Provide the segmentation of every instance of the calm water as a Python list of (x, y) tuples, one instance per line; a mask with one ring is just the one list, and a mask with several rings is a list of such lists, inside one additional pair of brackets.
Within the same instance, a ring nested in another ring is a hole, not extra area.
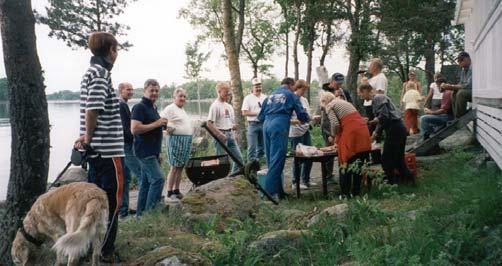
[[(49, 172), (49, 181), (53, 181), (69, 160), (73, 143), (78, 136), (79, 126), (79, 103), (65, 102), (63, 103), (49, 103), (48, 106), (49, 117), (51, 128), (50, 136), (51, 142)], [(11, 131), (8, 112), (8, 105), (0, 102), (0, 146), (3, 147), (0, 156), (0, 201), (6, 198), (10, 167), (11, 139)], [(185, 105), (186, 111), (195, 119), (199, 118), (198, 104), (192, 102)], [(207, 114), (210, 103), (201, 103), (201, 112), (204, 117)], [(165, 107), (170, 102), (162, 102), (159, 107)], [(135, 105), (132, 102), (130, 106)]]

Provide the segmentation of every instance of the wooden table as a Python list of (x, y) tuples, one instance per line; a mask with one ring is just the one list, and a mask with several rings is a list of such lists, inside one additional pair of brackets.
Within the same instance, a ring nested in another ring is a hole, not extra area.
[[(313, 162), (311, 163), (317, 162), (321, 163), (322, 177), (321, 175), (322, 180), (323, 194), (326, 198), (328, 193), (327, 190), (327, 180), (328, 174), (325, 169), (326, 169), (326, 164), (330, 161), (334, 160), (337, 155), (337, 151), (329, 152), (324, 152), (323, 155), (307, 157), (302, 155), (296, 155), (295, 151), (291, 151), (291, 155), (293, 158), (293, 162), (295, 166), (299, 166), (303, 162)], [(297, 179), (296, 186), (297, 198), (300, 198), (300, 178)]]

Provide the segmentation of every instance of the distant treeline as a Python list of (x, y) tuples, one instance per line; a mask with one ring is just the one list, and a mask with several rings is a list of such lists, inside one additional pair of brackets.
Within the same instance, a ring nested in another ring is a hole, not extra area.
[[(215, 84), (218, 82), (214, 80), (204, 79), (203, 80), (187, 82), (180, 85), (173, 84), (161, 86), (160, 97), (166, 99), (172, 98), (172, 95), (175, 88), (180, 87), (184, 88), (187, 92), (189, 100), (197, 100), (197, 88), (199, 88), (201, 99), (211, 99), (216, 98)], [(48, 100), (79, 100), (80, 96), (80, 92), (76, 91), (63, 90), (58, 92), (46, 95)], [(263, 91), (266, 95), (270, 93), (280, 85), (280, 80), (274, 78), (263, 80)], [(243, 81), (243, 94), (246, 95), (251, 91), (251, 81)], [(143, 88), (135, 88), (133, 98), (141, 98), (143, 94)], [(315, 80), (312, 85), (313, 87), (317, 87)]]

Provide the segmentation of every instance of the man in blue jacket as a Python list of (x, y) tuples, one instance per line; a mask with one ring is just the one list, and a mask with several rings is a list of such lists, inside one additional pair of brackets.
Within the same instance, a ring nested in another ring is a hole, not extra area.
[(265, 189), (271, 196), (282, 198), (286, 195), (283, 188), (282, 175), (287, 154), (288, 136), (291, 116), (294, 110), (299, 121), (305, 123), (309, 121), (309, 116), (303, 108), (299, 97), (294, 94), (294, 80), (291, 78), (285, 78), (281, 83), (281, 87), (277, 88), (264, 102), (261, 110), (258, 116), (258, 120), (264, 123), (263, 128), (264, 139), (268, 170), (265, 185)]

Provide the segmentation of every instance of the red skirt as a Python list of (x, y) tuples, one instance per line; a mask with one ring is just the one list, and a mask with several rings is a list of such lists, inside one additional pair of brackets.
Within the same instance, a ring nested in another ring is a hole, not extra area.
[(337, 145), (338, 149), (338, 156), (340, 165), (346, 164), (349, 160), (352, 157), (358, 153), (371, 151), (371, 143), (369, 130), (366, 122), (358, 112), (353, 112), (341, 118), (340, 125), (341, 130), (337, 133), (336, 140)]
[(420, 110), (414, 109), (406, 109), (404, 114), (405, 118), (405, 126), (408, 132), (412, 131), (411, 132), (412, 134), (416, 134), (419, 133), (418, 124), (418, 111)]

